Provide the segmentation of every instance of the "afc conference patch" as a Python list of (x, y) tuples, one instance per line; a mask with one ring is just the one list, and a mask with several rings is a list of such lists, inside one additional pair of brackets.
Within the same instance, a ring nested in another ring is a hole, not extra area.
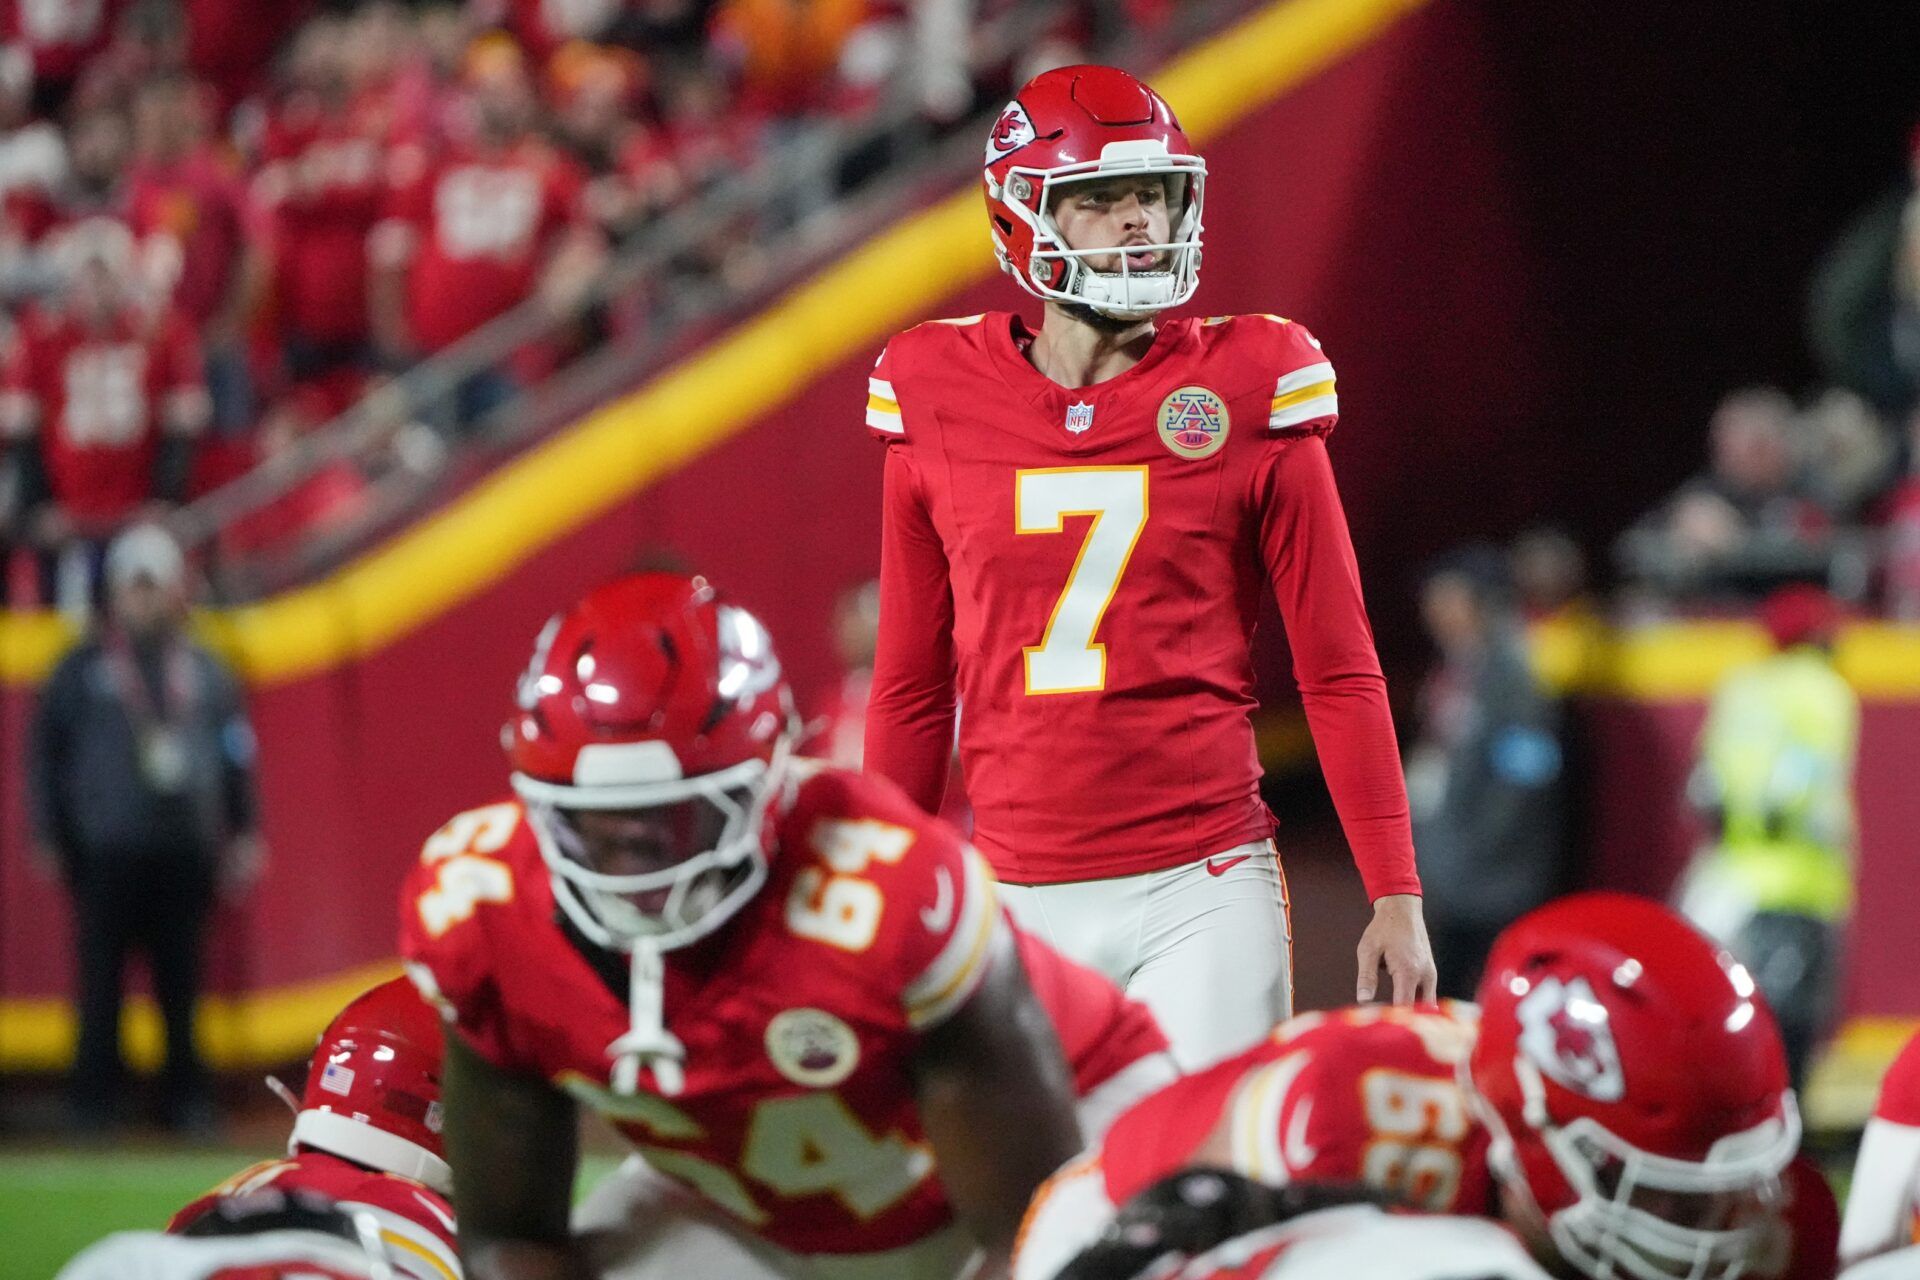
[(1225, 444), (1230, 425), (1227, 408), (1220, 397), (1209, 389), (1197, 385), (1177, 388), (1163, 400), (1159, 409), (1157, 423), (1160, 439), (1175, 456), (1190, 459), (1201, 459), (1213, 455)]
[(860, 1049), (858, 1037), (848, 1024), (826, 1011), (814, 1008), (796, 1008), (783, 1011), (771, 1020), (765, 1034), (765, 1045), (769, 1058), (781, 1075), (794, 1083), (813, 1088), (830, 1088), (847, 1079), (859, 1063)]

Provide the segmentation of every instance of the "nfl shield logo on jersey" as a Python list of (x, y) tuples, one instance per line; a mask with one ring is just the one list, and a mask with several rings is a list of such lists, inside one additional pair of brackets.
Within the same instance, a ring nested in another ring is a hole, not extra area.
[(1065, 426), (1067, 431), (1076, 435), (1086, 432), (1093, 425), (1094, 407), (1091, 403), (1077, 402), (1071, 404), (1067, 407)]
[(857, 1035), (844, 1021), (818, 1008), (787, 1009), (771, 1019), (764, 1037), (768, 1056), (781, 1075), (794, 1083), (814, 1088), (829, 1088), (842, 1082), (852, 1073), (859, 1060), (860, 1047)]
[(1596, 998), (1585, 977), (1566, 983), (1550, 976), (1537, 983), (1515, 1008), (1521, 1027), (1519, 1047), (1545, 1076), (1580, 1094), (1602, 1102), (1618, 1102), (1624, 1095), (1624, 1075), (1606, 1009)]
[(1163, 400), (1158, 413), (1158, 431), (1163, 443), (1178, 456), (1190, 459), (1199, 459), (1211, 456), (1223, 446), (1229, 430), (1228, 412), (1222, 399), (1208, 388), (1188, 386), (1175, 390)]

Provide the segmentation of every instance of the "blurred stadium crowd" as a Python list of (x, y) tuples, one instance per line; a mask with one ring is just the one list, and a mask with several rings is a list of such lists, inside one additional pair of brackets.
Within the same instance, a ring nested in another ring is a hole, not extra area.
[[(97, 597), (100, 557), (113, 532), (138, 516), (158, 515), (284, 452), (380, 384), (532, 299), (567, 317), (611, 255), (730, 175), (751, 171), (818, 128), (849, 125), (903, 104), (936, 131), (1119, 26), (1138, 34), (1168, 21), (1164, 0), (1095, 0), (1024, 6), (1013, 0), (850, 0), (820, 5), (761, 0), (472, 0), (456, 3), (193, 0), (22, 0), (6, 5), (0, 85), (0, 324), (6, 354), (0, 421), (7, 448), (0, 503), (8, 604), (55, 603), (76, 614)], [(645, 290), (543, 334), (466, 378), (425, 423), (399, 418), (377, 448), (318, 470), (217, 533), (221, 552), (242, 553), (340, 518), (364, 501), (371, 469), (427, 463), (487, 412), (579, 351), (644, 329), (651, 298)], [(720, 220), (680, 265), (696, 276), (753, 277), (767, 220), (797, 222), (856, 177), (843, 166), (757, 216)], [(1043, 13), (1045, 35), (999, 65), (975, 59), (968, 33), (1022, 7)]]
[(1851, 606), (1899, 620), (1920, 619), (1920, 362), (1920, 205), (1913, 174), (1920, 174), (1920, 134), (1916, 134), (1911, 173), (1840, 230), (1810, 284), (1805, 329), (1820, 381), (1796, 394), (1768, 384), (1734, 389), (1721, 400), (1708, 424), (1706, 465), (1621, 536), (1614, 552), (1637, 612), (1654, 612), (1677, 603), (1690, 611), (1750, 603), (1782, 583), (1820, 581)]
[(1853, 794), (1861, 705), (1833, 660), (1841, 625), (1849, 618), (1920, 619), (1920, 132), (1906, 173), (1836, 233), (1806, 288), (1806, 340), (1818, 376), (1804, 389), (1757, 383), (1725, 392), (1703, 432), (1705, 464), (1614, 538), (1610, 565), (1595, 566), (1568, 528), (1542, 524), (1501, 545), (1483, 541), (1454, 549), (1427, 568), (1421, 613), (1437, 658), (1419, 693), (1407, 772), (1444, 993), (1465, 996), (1495, 933), (1509, 921), (1578, 881), (1581, 727), (1561, 703), (1591, 672), (1544, 663), (1528, 636), (1594, 636), (1605, 623), (1625, 629), (1678, 620), (1757, 620), (1768, 654), (1738, 663), (1714, 686), (1686, 785), (1686, 807), (1700, 845), (1675, 894), (1685, 911), (1748, 962), (1781, 1018), (1795, 1080), (1803, 1083), (1820, 1043), (1834, 1028), (1841, 932), (1851, 909), (1858, 839)]

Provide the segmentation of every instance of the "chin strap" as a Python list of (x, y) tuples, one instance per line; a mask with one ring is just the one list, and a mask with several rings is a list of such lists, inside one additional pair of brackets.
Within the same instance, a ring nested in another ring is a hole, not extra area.
[(617, 1060), (610, 1081), (615, 1092), (628, 1096), (638, 1092), (640, 1070), (651, 1067), (659, 1093), (673, 1097), (683, 1092), (685, 1048), (681, 1041), (666, 1030), (663, 1015), (664, 991), (664, 963), (659, 948), (649, 941), (636, 942), (630, 954), (630, 1030), (609, 1044), (606, 1053)]

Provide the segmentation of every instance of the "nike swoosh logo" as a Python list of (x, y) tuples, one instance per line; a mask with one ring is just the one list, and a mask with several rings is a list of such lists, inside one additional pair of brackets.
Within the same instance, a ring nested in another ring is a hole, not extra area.
[(1253, 855), (1240, 855), (1234, 857), (1219, 859), (1209, 859), (1207, 863), (1207, 870), (1210, 875), (1217, 877), (1222, 875), (1233, 867), (1250, 859)]
[(936, 869), (936, 901), (932, 906), (922, 908), (920, 915), (923, 923), (929, 932), (937, 934), (944, 932), (953, 920), (954, 908), (954, 889), (951, 875), (945, 866)]
[(1283, 1140), (1283, 1155), (1289, 1172), (1297, 1175), (1307, 1172), (1320, 1153), (1307, 1140), (1308, 1125), (1311, 1108), (1312, 1098), (1308, 1096), (1301, 1099), (1294, 1109), (1293, 1115)]
[(451, 1235), (457, 1231), (455, 1219), (426, 1197), (416, 1190), (413, 1195), (436, 1219), (442, 1223)]

